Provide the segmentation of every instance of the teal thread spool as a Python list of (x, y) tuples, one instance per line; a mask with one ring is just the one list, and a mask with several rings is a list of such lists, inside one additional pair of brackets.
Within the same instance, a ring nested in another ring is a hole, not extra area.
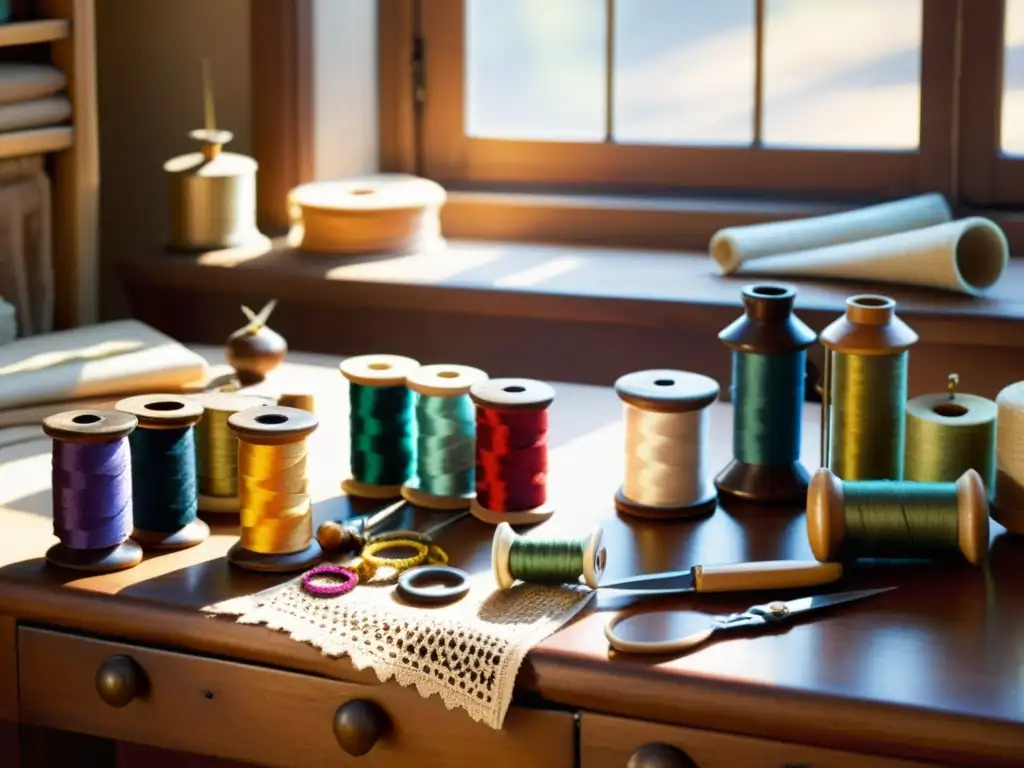
[(967, 469), (955, 482), (929, 483), (877, 480), (844, 482), (828, 468), (822, 468), (816, 472), (810, 484), (807, 499), (807, 529), (812, 552), (819, 562), (873, 558), (894, 559), (943, 558), (960, 553), (971, 564), (980, 564), (987, 555), (989, 539), (989, 506), (986, 491), (980, 475), (974, 469)]
[(437, 364), (420, 367), (407, 376), (407, 387), (418, 396), (415, 408), (417, 433), (415, 474), (402, 486), (402, 496), (414, 505), (437, 510), (455, 510), (468, 509), (476, 495), (475, 482), (476, 414), (474, 405), (468, 393), (472, 385), (488, 380), (487, 374), (476, 368), (458, 365)]
[(806, 372), (806, 350), (816, 339), (816, 334), (792, 313), (796, 294), (792, 288), (774, 285), (746, 286), (741, 292), (745, 313), (721, 332), (718, 337), (733, 353), (731, 396), (734, 409), (733, 440), (733, 459), (716, 477), (715, 484), (719, 492), (757, 502), (791, 502), (804, 500), (809, 480), (808, 472), (799, 462)]
[(577, 584), (582, 576), (585, 584), (596, 589), (606, 566), (607, 553), (602, 544), (602, 530), (598, 527), (582, 539), (547, 539), (535, 537), (522, 537), (516, 534), (509, 524), (503, 522), (496, 527), (492, 545), (492, 567), (496, 582), (502, 590), (510, 589), (516, 581), (535, 584)]
[(157, 395), (134, 396), (116, 403), (116, 410), (137, 417), (138, 427), (129, 437), (132, 461), (134, 528), (132, 538), (146, 549), (161, 550), (181, 549), (197, 545), (209, 536), (209, 526), (197, 517), (198, 503), (198, 486), (195, 447), (195, 424), (203, 417), (203, 406), (196, 401), (171, 395)]
[(349, 383), (350, 419), (349, 447), (350, 475), (342, 484), (343, 491), (354, 497), (383, 500), (400, 498), (404, 484), (416, 475), (416, 423), (415, 408), (418, 395), (406, 386), (407, 377), (420, 366), (419, 362), (410, 358), (392, 355), (364, 355), (347, 359), (340, 364), (340, 371)]

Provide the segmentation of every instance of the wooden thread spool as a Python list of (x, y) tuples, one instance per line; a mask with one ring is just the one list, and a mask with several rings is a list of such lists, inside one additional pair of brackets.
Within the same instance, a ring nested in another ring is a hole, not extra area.
[(832, 323), (821, 333), (820, 340), (825, 349), (822, 416), (821, 453), (822, 466), (830, 468), (843, 480), (902, 479), (905, 448), (908, 349), (918, 340), (918, 335), (895, 314), (895, 301), (885, 296), (860, 295), (847, 299), (845, 315)]
[(998, 414), (994, 508), (991, 516), (1013, 534), (1024, 535), (1024, 382), (1016, 382), (1000, 391), (996, 399)]
[(200, 511), (217, 514), (236, 514), (239, 510), (237, 468), (238, 440), (228, 426), (228, 421), (233, 414), (254, 408), (275, 405), (272, 398), (228, 392), (214, 392), (195, 398), (203, 408), (203, 416), (196, 426), (196, 452), (199, 487), (198, 502)]
[(402, 174), (380, 174), (362, 178), (308, 183), (293, 189), (289, 195), (289, 206), (292, 212), (293, 228), (289, 238), (291, 244), (302, 251), (349, 255), (378, 253), (397, 254), (421, 253), (439, 249), (445, 244), (441, 236), (440, 211), (446, 200), (446, 192), (440, 185), (426, 179)]
[[(475, 495), (475, 439), (476, 429), (472, 403), (467, 396), (471, 387), (488, 379), (487, 374), (481, 370), (463, 365), (436, 364), (421, 367), (407, 375), (407, 386), (419, 395), (417, 406), (417, 474), (402, 486), (402, 497), (416, 506), (440, 510), (460, 510), (469, 508)], [(431, 405), (443, 402), (453, 413), (440, 418), (431, 412)], [(462, 404), (469, 414), (463, 419)]]
[(624, 482), (615, 495), (615, 505), (619, 512), (636, 517), (662, 519), (692, 517), (714, 511), (718, 494), (706, 468), (707, 445), (709, 436), (709, 407), (718, 397), (720, 389), (716, 381), (703, 375), (676, 370), (656, 369), (626, 374), (615, 382), (615, 391), (624, 404), (626, 423), (626, 457)]
[[(270, 405), (236, 413), (229, 418), (229, 426), (239, 441), (239, 485), (241, 538), (227, 553), (230, 563), (247, 570), (271, 572), (291, 572), (306, 569), (321, 558), (322, 551), (313, 534), (312, 513), (306, 471), (306, 439), (318, 426), (318, 419), (307, 411)], [(272, 472), (275, 464), (286, 469), (277, 473)]]
[[(175, 550), (195, 546), (206, 539), (210, 532), (208, 524), (194, 515), (198, 505), (195, 449), (193, 429), (204, 414), (202, 405), (192, 400), (171, 395), (156, 394), (131, 397), (119, 401), (115, 406), (118, 411), (136, 416), (138, 427), (129, 437), (132, 453), (133, 486), (135, 525), (132, 538), (146, 549), (161, 550)], [(163, 518), (180, 516), (181, 511), (168, 509), (144, 509), (143, 504), (159, 505), (165, 501), (151, 492), (143, 494), (142, 483), (159, 481), (152, 477), (154, 470), (170, 468), (149, 466), (156, 461), (173, 460), (164, 455), (150, 456), (148, 452), (146, 431), (156, 432), (179, 432), (177, 450), (186, 449), (187, 454), (175, 458), (183, 465), (178, 468), (185, 477), (174, 478), (184, 486), (172, 490), (177, 493), (187, 493), (190, 498), (174, 499), (188, 505), (191, 519), (182, 526), (175, 519), (167, 520)]]
[[(343, 481), (342, 488), (348, 495), (360, 498), (383, 500), (401, 498), (403, 484), (412, 476), (415, 460), (415, 416), (413, 410), (415, 397), (405, 398), (409, 393), (406, 384), (408, 375), (420, 367), (420, 362), (410, 358), (394, 355), (371, 354), (346, 359), (340, 365), (340, 371), (349, 383), (350, 407), (350, 476)], [(364, 423), (372, 423), (375, 437), (362, 434)], [(368, 471), (371, 464), (379, 467), (380, 471)], [(391, 410), (392, 401), (397, 402), (398, 411)]]
[[(64, 502), (57, 457), (58, 443), (73, 444), (77, 446), (107, 446), (116, 442), (124, 442), (138, 424), (137, 419), (130, 414), (109, 410), (81, 410), (58, 413), (43, 420), (43, 432), (54, 440), (53, 500), (55, 534), (59, 536), (58, 521)], [(129, 473), (124, 477), (122, 491), (126, 498), (128, 519), (123, 521), (123, 529), (115, 536), (116, 544), (95, 548), (76, 548), (63, 539), (45, 552), (47, 561), (57, 566), (69, 569), (97, 573), (118, 571), (133, 567), (142, 561), (143, 552), (140, 546), (129, 538), (132, 523), (130, 469), (126, 469)], [(129, 447), (125, 443), (122, 448), (130, 463)]]
[(733, 374), (731, 397), (734, 406), (733, 459), (716, 477), (715, 484), (719, 492), (754, 501), (767, 502), (804, 501), (810, 476), (799, 461), (806, 371), (806, 350), (816, 339), (815, 333), (792, 313), (796, 294), (792, 288), (769, 285), (745, 287), (742, 292), (745, 313), (720, 333), (719, 338), (733, 353)]
[(923, 482), (954, 482), (968, 469), (973, 469), (979, 473), (987, 491), (991, 494), (995, 487), (997, 404), (991, 400), (978, 396), (956, 392), (959, 378), (954, 374), (949, 377), (947, 393), (923, 395), (912, 399), (907, 403), (906, 453), (903, 478), (908, 481)]
[(512, 525), (539, 524), (556, 512), (547, 495), (548, 449), (548, 409), (556, 397), (554, 389), (546, 383), (530, 379), (504, 378), (480, 382), (471, 387), (469, 394), (477, 409), (476, 478), (477, 493), (470, 506), (471, 513), (481, 521), (494, 525), (506, 522)]
[(539, 584), (577, 584), (581, 577), (586, 585), (596, 589), (606, 567), (607, 553), (602, 543), (602, 528), (596, 528), (583, 539), (547, 539), (518, 536), (507, 522), (502, 522), (496, 528), (492, 543), (492, 568), (496, 583), (503, 590), (508, 590), (518, 581)]
[[(989, 507), (985, 489), (980, 476), (972, 469), (967, 470), (954, 483), (926, 484), (895, 481), (863, 481), (843, 482), (826, 467), (815, 472), (808, 491), (807, 512), (807, 526), (810, 545), (815, 558), (821, 562), (849, 559), (850, 547), (872, 533), (857, 526), (851, 530), (847, 518), (850, 511), (856, 511), (855, 507), (848, 508), (847, 495), (864, 488), (883, 486), (901, 487), (905, 489), (929, 487), (943, 489), (949, 503), (949, 513), (954, 519), (945, 521), (956, 528), (955, 541), (938, 545), (923, 539), (915, 539), (911, 530), (910, 541), (897, 546), (883, 544), (873, 547), (871, 558), (925, 558), (950, 554), (954, 547), (968, 562), (978, 565), (986, 558), (989, 540)], [(912, 522), (902, 515), (898, 527), (906, 533)], [(850, 505), (860, 503), (851, 499)]]

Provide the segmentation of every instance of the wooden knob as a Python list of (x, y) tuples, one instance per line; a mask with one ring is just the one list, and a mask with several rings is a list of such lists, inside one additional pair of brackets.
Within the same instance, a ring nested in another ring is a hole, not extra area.
[(336, 710), (333, 721), (333, 730), (338, 743), (347, 754), (357, 757), (364, 755), (370, 751), (389, 726), (389, 718), (383, 709), (374, 702), (363, 700), (352, 700), (342, 705)]
[(654, 743), (639, 747), (631, 756), (627, 764), (627, 768), (698, 768), (696, 763), (680, 750), (665, 744)]
[(107, 704), (113, 707), (120, 708), (126, 706), (142, 693), (144, 682), (144, 673), (137, 663), (130, 657), (122, 655), (114, 655), (104, 661), (97, 671), (95, 681), (97, 692), (101, 699)]

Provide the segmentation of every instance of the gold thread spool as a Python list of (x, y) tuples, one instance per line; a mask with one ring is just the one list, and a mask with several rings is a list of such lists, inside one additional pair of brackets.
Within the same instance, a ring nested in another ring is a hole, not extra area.
[(337, 254), (358, 254), (379, 253), (398, 254), (421, 253), (439, 249), (445, 244), (441, 236), (440, 211), (446, 200), (446, 192), (440, 185), (426, 179), (404, 174), (379, 174), (372, 176), (334, 181), (314, 182), (297, 187), (289, 192), (288, 201), (292, 224), (289, 243), (302, 251)]
[(227, 392), (216, 392), (196, 397), (204, 410), (203, 417), (196, 425), (197, 478), (199, 485), (198, 503), (201, 512), (228, 514), (239, 512), (239, 499), (237, 489), (237, 465), (238, 441), (228, 426), (229, 419), (233, 414), (256, 407), (266, 407), (274, 404), (271, 398)]
[[(910, 348), (918, 339), (918, 335), (895, 314), (895, 301), (885, 296), (859, 295), (847, 299), (845, 314), (827, 327), (819, 337), (825, 349), (821, 445), (823, 466), (831, 469), (844, 480), (902, 479), (905, 437), (906, 382), (905, 369)], [(835, 424), (837, 402), (841, 404), (839, 418), (843, 420)]]
[(1024, 382), (1015, 382), (1000, 391), (996, 399), (998, 414), (995, 485), (993, 518), (1013, 534), (1024, 535)]
[(987, 491), (991, 494), (995, 484), (995, 461), (997, 404), (987, 398), (955, 392), (960, 378), (951, 373), (947, 393), (923, 395), (910, 400), (907, 405), (906, 456), (904, 470), (904, 480), (920, 482), (954, 482), (968, 469), (974, 469), (979, 473)]
[[(820, 468), (813, 477), (808, 492), (806, 519), (809, 542), (815, 558), (820, 562), (830, 562), (840, 558), (848, 534), (846, 523), (846, 502), (843, 482), (827, 468)], [(984, 486), (977, 472), (970, 468), (949, 486), (955, 486), (957, 510), (957, 544), (960, 552), (970, 564), (978, 565), (986, 558), (989, 542), (989, 507)]]
[(313, 534), (311, 503), (308, 488), (306, 439), (319, 426), (316, 416), (300, 409), (273, 406), (255, 408), (233, 414), (229, 419), (229, 427), (239, 440), (239, 489), (241, 537), (228, 553), (230, 563), (248, 570), (274, 572), (291, 572), (305, 569), (320, 560), (322, 551)]

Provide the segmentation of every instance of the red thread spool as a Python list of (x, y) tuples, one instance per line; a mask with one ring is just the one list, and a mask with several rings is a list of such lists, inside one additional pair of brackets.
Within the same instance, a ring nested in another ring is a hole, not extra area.
[(480, 382), (472, 387), (469, 394), (476, 406), (477, 439), (476, 446), (476, 497), (471, 504), (471, 511), (475, 517), (490, 524), (505, 522), (515, 525), (537, 523), (547, 519), (555, 511), (547, 499), (547, 483), (548, 453), (547, 448), (548, 418), (547, 409), (555, 398), (554, 388), (537, 380), (506, 378)]

